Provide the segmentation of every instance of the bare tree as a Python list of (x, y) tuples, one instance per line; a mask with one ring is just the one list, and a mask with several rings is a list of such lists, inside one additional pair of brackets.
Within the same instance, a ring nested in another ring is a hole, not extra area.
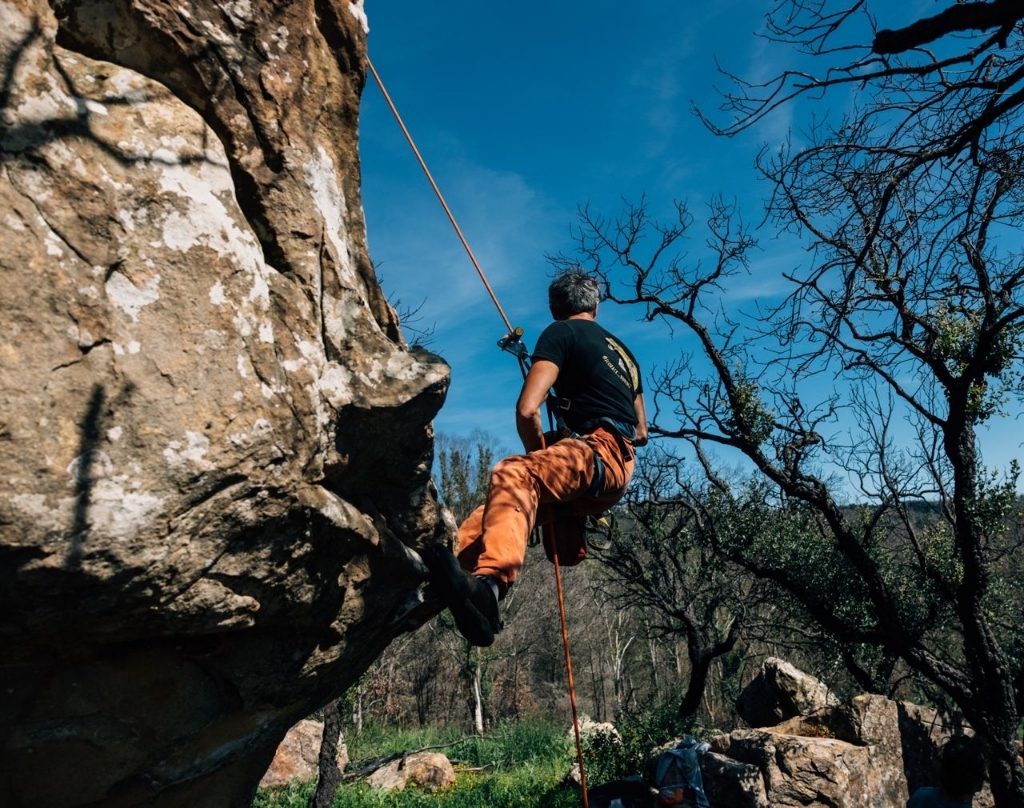
[[(771, 210), (779, 223), (811, 234), (818, 249), (816, 267), (798, 278), (785, 319), (792, 347), (799, 341), (817, 346), (801, 353), (799, 367), (806, 369), (830, 359), (886, 392), (867, 391), (861, 401), (882, 402), (873, 411), (883, 425), (868, 441), (882, 450), (859, 464), (887, 512), (905, 521), (907, 498), (926, 493), (939, 499), (945, 516), (944, 533), (956, 562), (955, 572), (937, 570), (922, 536), (910, 531), (912, 559), (954, 608), (960, 636), (959, 653), (952, 658), (914, 637), (902, 655), (909, 664), (947, 692), (993, 747), (992, 789), (1000, 805), (1024, 805), (1024, 777), (1014, 745), (1021, 708), (1020, 661), (1006, 650), (1014, 642), (989, 616), (1000, 587), (993, 581), (994, 560), (1005, 552), (1004, 519), (1012, 501), (1017, 468), (1000, 481), (983, 469), (976, 431), (1009, 400), (1019, 402), (1024, 296), (1019, 231), (1024, 222), (1021, 143), (1024, 136), (1024, 6), (1011, 0), (947, 3), (944, 9), (894, 30), (877, 30), (866, 0), (844, 5), (788, 0), (768, 16), (769, 36), (808, 52), (825, 69), (818, 75), (786, 73), (761, 88), (740, 82), (726, 105), (740, 114), (721, 132), (745, 129), (791, 98), (848, 92), (849, 114), (811, 130), (809, 147), (762, 154), (761, 168), (776, 185)], [(862, 541), (832, 516), (830, 526), (868, 586), (878, 608), (900, 606), (900, 598), (877, 565), (866, 559)], [(920, 438), (917, 468), (893, 456), (885, 428), (890, 422), (886, 395), (908, 408)], [(884, 629), (890, 648), (912, 639), (902, 630)], [(824, 489), (805, 499), (826, 506)], [(807, 485), (789, 474), (788, 485)]]
[(654, 638), (685, 637), (689, 666), (688, 684), (678, 706), (680, 718), (692, 718), (701, 706), (713, 662), (736, 647), (742, 627), (742, 600), (739, 583), (728, 568), (710, 558), (714, 548), (701, 540), (698, 529), (700, 514), (694, 510), (692, 498), (677, 496), (687, 488), (679, 479), (678, 458), (649, 451), (637, 474), (624, 506), (619, 510), (616, 530), (611, 531), (609, 547), (596, 555), (619, 583), (609, 594), (620, 604), (637, 608), (648, 616), (648, 634)]
[[(993, 580), (1012, 548), (1006, 524), (1015, 503), (1016, 466), (1003, 475), (982, 468), (976, 430), (1021, 390), (1021, 342), (1024, 331), (1024, 275), (1020, 255), (1001, 254), (987, 237), (998, 223), (1021, 222), (1019, 173), (975, 164), (961, 194), (934, 207), (935, 193), (949, 193), (954, 181), (922, 174), (900, 199), (906, 209), (931, 211), (912, 220), (878, 212), (889, 188), (855, 182), (838, 168), (815, 184), (779, 186), (795, 221), (810, 228), (817, 214), (837, 222), (831, 230), (815, 224), (819, 250), (812, 269), (787, 275), (793, 290), (781, 304), (746, 317), (720, 308), (715, 298), (745, 266), (755, 242), (726, 203), (714, 201), (708, 221), (710, 260), (683, 265), (693, 218), (681, 203), (668, 225), (650, 218), (645, 200), (611, 220), (582, 209), (578, 243), (586, 263), (604, 277), (609, 299), (642, 308), (645, 318), (688, 331), (700, 350), (664, 370), (656, 381), (653, 434), (688, 441), (709, 483), (702, 495), (719, 546), (756, 573), (788, 591), (819, 626), (843, 645), (851, 668), (871, 682), (897, 659), (948, 696), (992, 747), (992, 789), (1000, 805), (1024, 805), (1024, 779), (1015, 744), (1020, 708), (1021, 659), (1006, 649), (1020, 642), (1005, 629), (1008, 582)], [(756, 472), (755, 485), (737, 489), (722, 473), (715, 451), (737, 450)], [(914, 503), (936, 500), (941, 521), (924, 531), (909, 517)], [(838, 471), (871, 507), (851, 510)], [(801, 547), (814, 563), (786, 563), (785, 548)], [(897, 438), (895, 428), (905, 420), (914, 427), (910, 438)]]

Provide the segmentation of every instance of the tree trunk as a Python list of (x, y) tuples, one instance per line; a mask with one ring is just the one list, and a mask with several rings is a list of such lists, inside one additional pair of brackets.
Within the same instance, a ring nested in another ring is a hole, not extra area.
[(689, 718), (697, 714), (703, 699), (711, 664), (715, 660), (713, 656), (702, 655), (692, 662), (690, 678), (677, 712), (681, 718)]
[(361, 735), (363, 728), (363, 693), (361, 685), (356, 687), (352, 715), (353, 723), (357, 737)]
[(474, 660), (472, 683), (474, 702), (474, 727), (477, 734), (482, 735), (484, 731), (483, 720), (482, 689), (481, 683), (482, 677), (482, 665), (479, 658), (479, 654), (477, 653)]
[(991, 757), (989, 761), (989, 782), (996, 806), (1024, 806), (1024, 769), (1020, 762), (1013, 733), (1011, 731), (1008, 744), (1001, 744), (991, 750)]
[(324, 721), (323, 734), (318, 759), (318, 778), (315, 790), (310, 799), (309, 808), (331, 808), (343, 774), (338, 766), (338, 752), (339, 744), (345, 744), (341, 732), (341, 709), (340, 700), (335, 700), (324, 708)]

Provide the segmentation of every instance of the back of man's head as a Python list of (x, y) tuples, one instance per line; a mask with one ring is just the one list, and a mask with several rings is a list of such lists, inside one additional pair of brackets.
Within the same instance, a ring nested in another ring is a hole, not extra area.
[(982, 742), (977, 737), (955, 736), (948, 741), (942, 751), (940, 781), (942, 789), (949, 798), (968, 801), (983, 787), (987, 772), (987, 766)]
[(557, 320), (562, 320), (575, 315), (593, 311), (601, 300), (601, 286), (595, 278), (581, 269), (573, 269), (559, 275), (550, 284), (548, 292), (551, 314)]

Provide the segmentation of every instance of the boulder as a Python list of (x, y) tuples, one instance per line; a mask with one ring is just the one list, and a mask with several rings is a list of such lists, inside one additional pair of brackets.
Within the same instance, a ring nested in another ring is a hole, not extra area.
[(374, 772), (366, 779), (370, 785), (383, 790), (403, 790), (406, 786), (411, 784), (427, 790), (432, 791), (452, 785), (455, 781), (455, 773), (451, 763), (444, 754), (432, 752), (420, 752), (410, 754), (400, 759), (392, 761)]
[(801, 671), (786, 661), (776, 658), (768, 658), (764, 662), (759, 673), (741, 692), (736, 704), (737, 713), (750, 727), (767, 727), (796, 716), (806, 715), (831, 705), (839, 704), (839, 700), (823, 682)]
[[(760, 777), (754, 777), (749, 770), (743, 771), (743, 781), (754, 788), (748, 796), (725, 804), (794, 808), (812, 805), (831, 806), (835, 808), (863, 808), (866, 804), (878, 808), (904, 808), (908, 795), (900, 766), (884, 756), (873, 746), (858, 746), (837, 739), (799, 736), (758, 729), (733, 731), (716, 749), (733, 761), (756, 769)], [(731, 778), (724, 784), (711, 766), (704, 768), (706, 789), (713, 800), (722, 799), (725, 789), (736, 789), (737, 783)], [(759, 793), (763, 784), (764, 798)]]
[[(952, 734), (971, 733), (970, 728), (926, 708), (865, 693), (841, 704), (832, 693), (815, 686), (813, 678), (778, 660), (769, 660), (763, 670), (762, 684), (771, 695), (771, 705), (806, 711), (761, 728), (736, 730), (710, 739), (711, 749), (699, 758), (704, 788), (711, 804), (739, 808), (804, 808), (808, 806), (839, 808), (905, 808), (909, 794), (922, 785), (935, 784), (939, 749)], [(645, 771), (646, 781), (653, 781), (654, 762), (662, 751), (674, 745), (673, 741), (652, 750)], [(987, 786), (974, 798), (974, 808), (994, 808), (991, 792)], [(612, 800), (617, 792), (611, 789), (601, 794)]]
[(798, 716), (782, 722), (770, 728), (775, 733), (839, 739), (860, 746), (876, 746), (883, 753), (891, 757), (901, 756), (902, 744), (899, 704), (878, 695), (862, 694), (853, 698), (850, 702), (820, 709), (807, 715)]
[[(773, 699), (773, 703), (802, 704), (807, 711), (762, 728), (736, 730), (710, 739), (711, 749), (699, 758), (704, 788), (711, 804), (741, 808), (803, 808), (810, 806), (837, 808), (905, 808), (909, 794), (921, 785), (934, 784), (939, 749), (952, 734), (971, 733), (970, 728), (926, 708), (865, 693), (840, 704), (832, 693), (823, 693), (820, 707), (809, 709), (816, 698)], [(776, 660), (765, 668), (786, 673), (784, 677), (765, 676), (765, 682), (804, 682), (799, 687), (784, 683), (784, 691), (816, 692), (812, 678)], [(599, 799), (597, 805), (615, 806), (615, 798), (627, 806), (626, 795), (635, 800), (639, 791), (626, 791), (622, 780), (593, 790)], [(676, 743), (670, 742), (651, 750), (641, 783), (654, 781), (654, 764), (659, 754)], [(994, 808), (991, 793), (987, 786), (974, 798), (974, 808)], [(574, 768), (565, 785), (579, 784), (578, 770)]]
[[(286, 786), (295, 782), (306, 782), (316, 780), (318, 776), (318, 761), (324, 726), (322, 722), (309, 719), (304, 719), (290, 729), (279, 745), (270, 766), (258, 785), (263, 788)], [(337, 756), (337, 765), (339, 772), (343, 771), (348, 762), (348, 754), (344, 744), (339, 744)]]
[(768, 660), (762, 668), (762, 686), (769, 692), (773, 713), (794, 712), (790, 717), (763, 728), (740, 730), (712, 739), (712, 751), (702, 758), (705, 787), (712, 803), (754, 808), (825, 805), (841, 808), (870, 805), (874, 808), (904, 808), (908, 794), (903, 762), (904, 739), (901, 730), (901, 708), (893, 701), (877, 695), (860, 695), (843, 704), (820, 683), (780, 660)]
[(396, 317), (377, 283), (367, 248), (361, 201), (357, 127), (368, 29), (361, 2), (153, 0), (0, 0), (0, 230), (0, 279), (4, 336), (0, 344), (0, 765), (0, 805), (246, 808), (287, 729), (348, 689), (395, 636), (422, 623), (441, 607), (414, 596), (424, 571), (414, 551), (427, 537), (452, 541), (431, 483), (432, 419), (445, 399), (450, 371), (440, 358), (404, 344)]

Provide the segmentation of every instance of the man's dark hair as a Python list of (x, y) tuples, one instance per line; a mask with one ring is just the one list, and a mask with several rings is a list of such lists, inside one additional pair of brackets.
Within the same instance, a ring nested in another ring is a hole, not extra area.
[(583, 270), (573, 269), (559, 275), (549, 286), (549, 306), (552, 316), (557, 320), (562, 320), (577, 314), (593, 311), (601, 300), (601, 286), (595, 278)]
[(969, 800), (983, 787), (987, 773), (987, 767), (983, 743), (977, 737), (955, 736), (948, 741), (942, 751), (940, 767), (940, 781), (942, 789), (949, 798), (962, 800)]

